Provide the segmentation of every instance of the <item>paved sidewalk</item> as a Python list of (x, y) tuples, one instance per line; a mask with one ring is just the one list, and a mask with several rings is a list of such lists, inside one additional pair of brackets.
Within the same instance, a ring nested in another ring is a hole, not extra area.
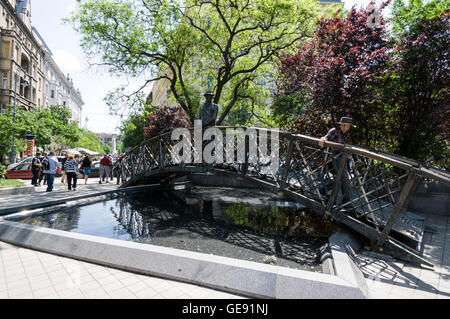
[(237, 299), (242, 297), (212, 289), (202, 287), (195, 285), (160, 278), (132, 273), (45, 253), (23, 248), (0, 242), (0, 299), (112, 299), (193, 299), (197, 298), (210, 299)]
[[(80, 299), (109, 298), (122, 299), (126, 298), (189, 299), (194, 298), (231, 299), (244, 297), (216, 290), (170, 280), (127, 272), (59, 256), (18, 247), (0, 241), (0, 298), (39, 298)], [(450, 299), (450, 218), (446, 216), (432, 215), (422, 215), (427, 219), (426, 223), (439, 231), (435, 234), (425, 232), (423, 255), (435, 264), (434, 269), (417, 267), (400, 261), (370, 257), (362, 251), (357, 254), (356, 262), (365, 276), (369, 291), (369, 298), (399, 299)], [(68, 192), (66, 187), (58, 177), (55, 181), (54, 193), (45, 193), (45, 187), (38, 188), (34, 194), (23, 196), (16, 195), (0, 197), (0, 208), (10, 205), (15, 207), (19, 202), (27, 203), (66, 198), (74, 195), (75, 192)], [(82, 180), (76, 193), (78, 195), (105, 190), (113, 190), (118, 186), (114, 184), (98, 184), (98, 179), (91, 179), (86, 186)]]
[(369, 298), (382, 299), (450, 299), (450, 218), (445, 216), (422, 214), (417, 214), (426, 218), (426, 224), (434, 227), (439, 231), (435, 234), (425, 232), (423, 242), (423, 256), (434, 264), (434, 268), (422, 268), (396, 260), (387, 260), (368, 256), (361, 252), (357, 256), (357, 263), (366, 278), (367, 283), (370, 295)]
[[(21, 194), (14, 195), (0, 196), (0, 214), (7, 209), (12, 207), (27, 206), (44, 202), (59, 201), (77, 196), (81, 196), (106, 191), (110, 191), (118, 188), (115, 180), (111, 182), (99, 184), (99, 178), (94, 178), (88, 179), (88, 183), (85, 185), (83, 180), (78, 180), (76, 191), (69, 191), (67, 185), (61, 182), (61, 177), (56, 177), (54, 183), (54, 187), (52, 192), (46, 192), (47, 186), (43, 185), (39, 187), (35, 187), (35, 191), (34, 193), (19, 195)], [(23, 180), (27, 185), (30, 184), (30, 180)]]

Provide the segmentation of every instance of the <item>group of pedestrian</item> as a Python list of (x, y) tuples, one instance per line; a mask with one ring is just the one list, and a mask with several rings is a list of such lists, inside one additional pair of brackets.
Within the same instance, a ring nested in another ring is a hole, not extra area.
[(44, 180), (44, 185), (47, 184), (47, 188), (46, 192), (51, 192), (53, 189), (54, 181), (56, 173), (57, 167), (60, 167), (61, 165), (57, 159), (54, 152), (49, 153), (45, 152), (41, 158), (41, 153), (37, 153), (35, 157), (33, 158), (32, 163), (32, 185), (36, 186), (40, 186), (43, 178)]
[(68, 190), (76, 191), (77, 187), (77, 175), (79, 170), (83, 170), (85, 184), (86, 184), (91, 173), (92, 162), (91, 157), (87, 155), (82, 158), (77, 158), (73, 155), (66, 153), (64, 158), (59, 162), (54, 152), (44, 153), (42, 157), (39, 151), (33, 159), (31, 164), (32, 178), (31, 184), (35, 186), (41, 186), (42, 179), (44, 180), (43, 185), (47, 185), (46, 192), (52, 192), (53, 190), (55, 176), (57, 172), (57, 167), (61, 167), (62, 175), (61, 182), (68, 185)]

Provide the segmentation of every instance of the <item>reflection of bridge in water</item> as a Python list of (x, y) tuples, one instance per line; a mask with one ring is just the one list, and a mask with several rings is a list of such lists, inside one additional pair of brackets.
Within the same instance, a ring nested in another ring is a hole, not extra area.
[[(152, 183), (170, 183), (180, 177), (196, 173), (207, 173), (234, 178), (282, 195), (287, 198), (301, 203), (326, 218), (330, 217), (363, 235), (380, 248), (386, 250), (395, 257), (419, 264), (432, 265), (419, 254), (425, 227), (423, 218), (406, 211), (409, 201), (422, 181), (434, 181), (450, 186), (450, 174), (445, 171), (424, 166), (420, 163), (397, 155), (354, 146), (327, 142), (324, 148), (319, 148), (318, 139), (307, 136), (256, 128), (251, 128), (255, 134), (258, 153), (256, 157), (250, 151), (250, 139), (252, 135), (230, 127), (219, 127), (221, 131), (235, 132), (237, 137), (245, 140), (244, 160), (237, 161), (237, 147), (229, 148), (224, 143), (218, 144), (226, 158), (233, 160), (226, 163), (190, 163), (176, 160), (181, 154), (175, 154), (177, 141), (172, 140), (170, 132), (148, 140), (124, 155), (117, 163), (123, 187), (134, 185)], [(276, 147), (279, 164), (274, 170), (270, 157), (260, 150), (266, 150), (270, 153)], [(192, 153), (195, 159), (199, 152), (192, 142)], [(342, 196), (346, 188), (348, 196)], [(268, 141), (261, 138), (268, 136)]]
[(320, 248), (326, 244), (326, 238), (310, 237), (297, 238), (274, 235), (263, 235), (247, 227), (236, 226), (214, 217), (206, 213), (196, 213), (179, 204), (174, 204), (174, 198), (168, 198), (161, 194), (152, 194), (151, 198), (139, 194), (137, 198), (131, 197), (121, 197), (117, 199), (118, 211), (112, 209), (113, 214), (119, 222), (131, 236), (133, 240), (162, 246), (243, 259), (264, 262), (264, 258), (271, 256), (277, 256), (277, 264), (283, 264), (293, 267), (307, 266), (320, 269)]

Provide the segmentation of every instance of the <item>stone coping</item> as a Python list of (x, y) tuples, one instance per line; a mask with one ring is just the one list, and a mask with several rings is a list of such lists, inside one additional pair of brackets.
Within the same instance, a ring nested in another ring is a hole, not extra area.
[(105, 195), (95, 198), (79, 199), (73, 202), (18, 213), (5, 217), (0, 217), (0, 240), (18, 246), (94, 263), (122, 270), (151, 275), (208, 287), (255, 298), (304, 299), (358, 299), (368, 297), (362, 274), (352, 260), (352, 254), (358, 250), (359, 241), (348, 232), (338, 233), (329, 238), (330, 246), (327, 252), (322, 252), (324, 273), (313, 272), (206, 254), (178, 249), (68, 232), (15, 222), (15, 219), (66, 207), (106, 199), (112, 194)]
[(35, 186), (29, 185), (27, 186), (20, 186), (16, 187), (4, 188), (0, 189), (0, 198), (1, 196), (14, 195), (27, 194), (34, 193), (35, 191)]

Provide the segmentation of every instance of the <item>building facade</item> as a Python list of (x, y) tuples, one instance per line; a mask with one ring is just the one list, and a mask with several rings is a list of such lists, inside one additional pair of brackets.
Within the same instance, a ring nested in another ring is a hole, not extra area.
[(103, 143), (110, 145), (111, 149), (111, 154), (117, 154), (117, 139), (118, 135), (117, 134), (105, 133), (95, 133), (100, 139)]
[(29, 110), (36, 106), (65, 105), (72, 113), (72, 119), (80, 126), (82, 121), (81, 116), (82, 107), (84, 103), (78, 89), (74, 88), (72, 80), (69, 75), (65, 76), (52, 57), (52, 53), (38, 31), (32, 26), (31, 17), (31, 0), (0, 0), (1, 7), (0, 18), (0, 74), (1, 78), (0, 95), (0, 112), (5, 112), (7, 108), (14, 105), (14, 95), (16, 99), (16, 106), (22, 106)]
[(72, 120), (77, 122), (79, 127), (81, 127), (82, 119), (82, 108), (84, 104), (79, 89), (74, 88), (73, 81), (69, 75), (65, 76), (56, 63), (53, 58), (53, 54), (36, 28), (32, 27), (33, 34), (37, 40), (43, 46), (45, 54), (44, 57), (44, 80), (43, 87), (44, 95), (42, 105), (46, 107), (52, 105), (63, 105), (71, 111), (72, 115)]
[(6, 108), (14, 104), (14, 94), (16, 97), (16, 105), (20, 105), (29, 110), (37, 105), (41, 105), (44, 97), (43, 87), (44, 71), (44, 57), (45, 53), (42, 47), (36, 40), (31, 31), (31, 22), (30, 1), (8, 0), (0, 0), (1, 5), (0, 20), (0, 42), (1, 46), (0, 69), (1, 82), (0, 99), (0, 112), (5, 112)]

